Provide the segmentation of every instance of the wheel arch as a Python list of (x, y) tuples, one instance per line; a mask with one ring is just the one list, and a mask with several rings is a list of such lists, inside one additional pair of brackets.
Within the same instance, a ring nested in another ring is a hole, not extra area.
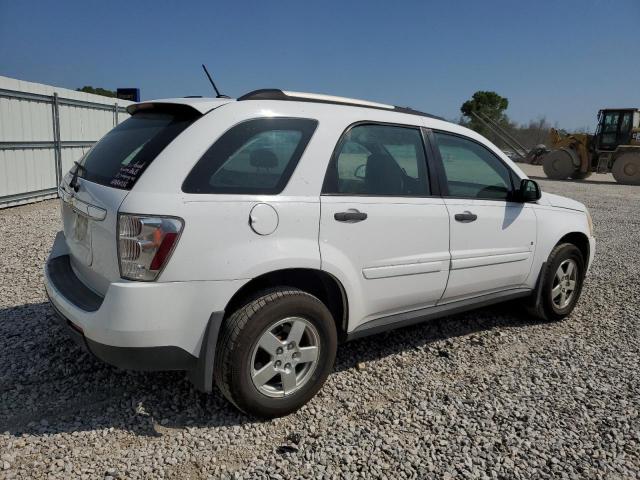
[(306, 268), (288, 268), (265, 273), (254, 278), (244, 285), (231, 297), (225, 308), (225, 318), (231, 314), (260, 292), (264, 291), (277, 286), (288, 287), (294, 287), (313, 295), (322, 301), (331, 313), (334, 319), (339, 339), (343, 340), (346, 336), (348, 321), (348, 301), (345, 288), (336, 277), (323, 270)]
[(585, 233), (577, 231), (575, 231), (566, 234), (560, 238), (560, 240), (556, 243), (554, 247), (560, 244), (565, 243), (570, 243), (575, 245), (580, 251), (583, 257), (585, 268), (585, 270), (588, 266), (590, 255), (590, 246), (589, 239)]

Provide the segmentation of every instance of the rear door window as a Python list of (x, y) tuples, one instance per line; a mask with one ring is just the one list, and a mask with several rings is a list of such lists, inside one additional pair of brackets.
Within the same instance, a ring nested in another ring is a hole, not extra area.
[(189, 108), (185, 109), (177, 107), (167, 111), (163, 111), (158, 107), (151, 107), (154, 111), (140, 111), (113, 129), (98, 142), (93, 147), (79, 162), (78, 176), (92, 182), (121, 189), (130, 190), (141, 175), (162, 150), (201, 115)]
[(182, 190), (186, 193), (277, 194), (283, 190), (305, 149), (317, 125), (317, 121), (309, 119), (289, 118), (264, 118), (245, 121), (233, 127), (221, 136), (199, 160), (184, 182)]
[(417, 128), (391, 125), (373, 124), (362, 124), (352, 128), (343, 135), (328, 169), (323, 188), (323, 194), (330, 194), (368, 196), (429, 196), (430, 192), (425, 153), (421, 131)]

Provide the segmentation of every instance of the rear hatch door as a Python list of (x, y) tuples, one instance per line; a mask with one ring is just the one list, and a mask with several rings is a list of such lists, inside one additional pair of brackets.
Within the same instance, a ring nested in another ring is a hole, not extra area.
[(89, 287), (103, 296), (110, 283), (120, 278), (117, 245), (118, 213), (121, 204), (145, 170), (165, 147), (202, 114), (189, 106), (170, 104), (143, 104), (143, 108), (138, 107), (132, 116), (105, 135), (71, 170), (65, 177), (60, 187), (64, 231), (71, 258), (71, 264), (77, 276)]

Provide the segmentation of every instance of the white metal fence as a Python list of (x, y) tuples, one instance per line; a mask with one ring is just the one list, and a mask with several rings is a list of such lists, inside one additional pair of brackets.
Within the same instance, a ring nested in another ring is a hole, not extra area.
[(128, 117), (125, 108), (131, 102), (40, 84), (22, 81), (0, 76), (0, 208), (36, 201), (57, 196), (57, 187), (62, 177), (71, 167), (95, 142), (116, 125)]

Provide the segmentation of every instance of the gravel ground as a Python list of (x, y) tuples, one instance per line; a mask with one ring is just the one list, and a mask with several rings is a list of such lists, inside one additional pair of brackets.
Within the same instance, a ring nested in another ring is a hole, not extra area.
[(597, 180), (583, 183), (541, 181), (543, 189), (576, 198), (588, 205), (594, 218), (599, 251), (576, 311), (563, 323), (537, 324), (511, 303), (353, 342), (339, 348), (336, 370), (318, 396), (296, 414), (269, 422), (256, 421), (237, 412), (216, 392), (209, 396), (197, 393), (179, 373), (138, 373), (115, 370), (82, 353), (55, 323), (42, 286), (42, 267), (59, 223), (58, 204), (53, 201), (0, 211), (0, 478), (300, 478), (583, 478), (640, 479), (640, 360), (640, 189)]

